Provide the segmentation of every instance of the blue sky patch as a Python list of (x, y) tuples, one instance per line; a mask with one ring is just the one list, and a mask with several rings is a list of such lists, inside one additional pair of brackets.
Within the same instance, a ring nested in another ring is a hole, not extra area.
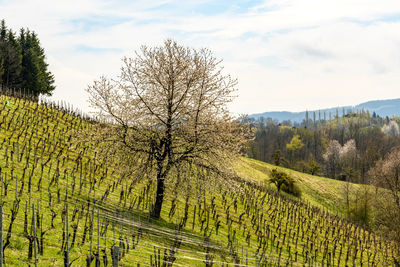
[(110, 48), (96, 47), (84, 45), (78, 45), (73, 49), (77, 52), (90, 53), (102, 54), (103, 53), (119, 53), (123, 52), (123, 50), (118, 48)]

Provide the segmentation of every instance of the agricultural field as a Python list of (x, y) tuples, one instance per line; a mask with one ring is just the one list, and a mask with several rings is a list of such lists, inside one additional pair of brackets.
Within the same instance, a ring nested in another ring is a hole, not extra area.
[(301, 200), (279, 193), (264, 182), (273, 166), (241, 157), (236, 167), (238, 174), (231, 188), (216, 184), (212, 190), (202, 183), (197, 183), (194, 176), (190, 187), (184, 192), (176, 192), (171, 188), (164, 203), (160, 220), (152, 220), (149, 215), (155, 195), (155, 184), (148, 179), (129, 179), (119, 171), (113, 154), (106, 158), (99, 158), (91, 147), (73, 144), (77, 130), (89, 129), (96, 122), (72, 110), (69, 106), (43, 102), (39, 104), (25, 99), (0, 95), (0, 163), (3, 255), (6, 266), (24, 266), (36, 264), (40, 266), (247, 266), (301, 266), (305, 264), (315, 266), (394, 266), (393, 255), (399, 251), (397, 246), (366, 229), (343, 218), (335, 209), (342, 186), (340, 182), (287, 170), (299, 184), (303, 193)]

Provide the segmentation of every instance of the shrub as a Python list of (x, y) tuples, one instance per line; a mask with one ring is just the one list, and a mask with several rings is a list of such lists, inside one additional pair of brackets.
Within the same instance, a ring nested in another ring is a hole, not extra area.
[(301, 197), (301, 190), (298, 186), (293, 179), (290, 179), (288, 185), (284, 184), (281, 189), (285, 192), (292, 195), (297, 197)]
[(278, 192), (281, 190), (294, 196), (299, 197), (301, 196), (301, 192), (300, 188), (296, 185), (295, 181), (286, 173), (281, 171), (276, 170), (278, 169), (273, 169), (272, 171), (271, 169), (269, 183), (274, 183), (277, 188)]

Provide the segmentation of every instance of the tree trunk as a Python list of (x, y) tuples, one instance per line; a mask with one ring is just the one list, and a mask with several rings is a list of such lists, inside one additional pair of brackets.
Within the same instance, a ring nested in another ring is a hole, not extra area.
[(157, 178), (157, 185), (156, 198), (155, 203), (153, 209), (151, 213), (151, 217), (155, 219), (159, 219), (162, 207), (164, 194), (165, 187), (164, 182), (165, 176), (160, 173), (158, 173)]

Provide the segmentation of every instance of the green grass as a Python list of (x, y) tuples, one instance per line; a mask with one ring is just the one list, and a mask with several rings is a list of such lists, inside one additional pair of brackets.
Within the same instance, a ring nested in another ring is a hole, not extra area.
[[(269, 178), (269, 173), (273, 168), (286, 172), (296, 181), (302, 192), (301, 200), (307, 201), (316, 206), (329, 209), (332, 213), (340, 213), (342, 209), (341, 205), (344, 201), (344, 196), (343, 192), (346, 185), (346, 182), (304, 173), (278, 166), (252, 159), (242, 157), (238, 162), (236, 169), (239, 174), (246, 179), (265, 183)], [(362, 187), (362, 185), (352, 184), (352, 187), (357, 188)]]
[[(181, 190), (175, 194), (168, 188), (160, 220), (149, 220), (148, 212), (154, 200), (155, 184), (152, 180), (142, 179), (133, 184), (130, 193), (131, 179), (122, 178), (112, 154), (106, 162), (95, 156), (94, 147), (72, 146), (71, 141), (75, 132), (83, 128), (91, 129), (90, 123), (52, 108), (45, 107), (32, 102), (0, 96), (0, 165), (1, 169), (3, 210), (3, 239), (5, 239), (10, 222), (11, 209), (14, 199), (19, 200), (19, 210), (12, 229), (10, 246), (5, 249), (5, 259), (7, 266), (25, 266), (33, 263), (33, 259), (28, 259), (28, 240), (24, 235), (24, 224), (31, 231), (32, 204), (36, 205), (35, 211), (40, 213), (36, 231), (39, 237), (44, 230), (44, 254), (38, 256), (38, 265), (43, 266), (61, 266), (63, 262), (63, 230), (65, 226), (65, 206), (68, 202), (69, 246), (73, 238), (73, 232), (76, 228), (76, 245), (70, 249), (70, 258), (74, 266), (83, 266), (92, 246), (92, 252), (97, 252), (99, 239), (101, 260), (105, 254), (101, 251), (107, 246), (106, 255), (111, 266), (111, 246), (121, 246), (121, 236), (125, 243), (129, 243), (129, 251), (125, 249), (119, 266), (147, 265), (158, 256), (159, 248), (162, 262), (165, 251), (168, 255), (175, 241), (180, 240), (181, 244), (174, 254), (176, 266), (203, 266), (208, 254), (216, 265), (239, 263), (251, 266), (276, 263), (285, 264), (291, 260), (296, 267), (312, 259), (313, 264), (330, 261), (336, 265), (345, 261), (376, 265), (391, 264), (393, 244), (362, 228), (334, 215), (341, 200), (342, 182), (300, 173), (285, 169), (298, 183), (303, 193), (302, 198), (298, 199), (285, 195), (277, 194), (272, 186), (264, 186), (270, 170), (275, 166), (245, 158), (240, 158), (235, 167), (241, 179), (231, 182), (231, 187), (213, 183), (203, 185), (192, 178), (191, 190)], [(185, 194), (189, 195), (187, 206), (188, 214), (186, 224), (179, 230), (178, 225), (185, 216)], [(174, 216), (169, 216), (173, 202), (177, 204)], [(52, 229), (50, 216), (56, 214)], [(4, 106), (6, 101), (11, 101), (11, 107)], [(86, 237), (82, 243), (85, 231)]]

